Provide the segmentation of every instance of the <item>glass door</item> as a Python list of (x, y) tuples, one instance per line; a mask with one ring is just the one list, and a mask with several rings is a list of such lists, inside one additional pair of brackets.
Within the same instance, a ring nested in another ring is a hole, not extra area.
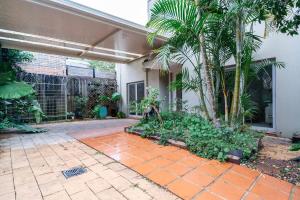
[(144, 97), (145, 95), (145, 89), (144, 82), (136, 82), (132, 83), (128, 83), (127, 88), (128, 103), (129, 115), (140, 115), (143, 114), (139, 111), (138, 106), (138, 105)]

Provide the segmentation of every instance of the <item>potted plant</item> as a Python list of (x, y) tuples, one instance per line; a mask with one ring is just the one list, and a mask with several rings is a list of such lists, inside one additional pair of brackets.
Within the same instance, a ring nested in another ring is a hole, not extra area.
[(75, 119), (75, 114), (72, 112), (67, 112), (67, 118), (73, 120)]
[(111, 104), (110, 113), (112, 117), (116, 117), (118, 112), (118, 103), (121, 99), (121, 94), (117, 92), (116, 92), (112, 94), (111, 99)]
[(85, 115), (85, 110), (88, 99), (87, 97), (86, 97), (79, 96), (75, 97), (75, 117), (78, 119), (83, 119), (83, 118)]
[(107, 95), (103, 95), (99, 97), (99, 101), (100, 105), (98, 112), (98, 117), (101, 118), (106, 118), (108, 114), (108, 108), (111, 100), (110, 97), (106, 96)]

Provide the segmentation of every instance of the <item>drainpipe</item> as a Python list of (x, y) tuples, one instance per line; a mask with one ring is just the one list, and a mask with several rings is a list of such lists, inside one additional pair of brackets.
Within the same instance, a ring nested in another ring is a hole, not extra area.
[[(146, 70), (146, 88), (150, 87), (149, 86), (149, 69), (148, 68), (144, 69)], [(145, 90), (146, 96), (148, 96), (148, 94)]]

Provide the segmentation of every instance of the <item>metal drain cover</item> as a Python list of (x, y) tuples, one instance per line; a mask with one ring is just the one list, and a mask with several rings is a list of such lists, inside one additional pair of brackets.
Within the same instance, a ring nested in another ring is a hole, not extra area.
[(71, 177), (80, 175), (88, 171), (86, 170), (88, 169), (81, 167), (77, 167), (73, 168), (70, 168), (72, 169), (62, 171), (62, 172), (65, 177), (65, 178), (69, 178)]

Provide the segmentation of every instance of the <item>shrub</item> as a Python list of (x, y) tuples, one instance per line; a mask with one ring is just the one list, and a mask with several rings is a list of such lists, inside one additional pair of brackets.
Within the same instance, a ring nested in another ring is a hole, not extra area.
[(185, 142), (187, 145), (190, 151), (202, 157), (213, 159), (217, 159), (221, 161), (226, 161), (228, 152), (235, 150), (242, 150), (245, 159), (250, 158), (257, 149), (257, 139), (262, 135), (248, 129), (240, 130), (234, 130), (225, 126), (219, 128), (215, 128), (212, 123), (195, 114), (190, 114), (178, 112), (161, 112), (162, 124), (155, 116), (143, 119), (132, 129), (142, 130), (142, 137), (156, 136), (160, 136), (160, 144), (166, 144), (169, 138)]
[(119, 111), (117, 114), (117, 118), (121, 119), (126, 118), (126, 114), (123, 112)]
[(290, 148), (288, 149), (291, 151), (299, 151), (300, 149), (300, 142), (292, 144)]
[(117, 102), (121, 100), (121, 94), (117, 92), (116, 92), (112, 94), (111, 99), (112, 102)]
[(94, 118), (99, 118), (99, 111), (101, 107), (101, 105), (96, 105), (93, 109), (91, 113)]

